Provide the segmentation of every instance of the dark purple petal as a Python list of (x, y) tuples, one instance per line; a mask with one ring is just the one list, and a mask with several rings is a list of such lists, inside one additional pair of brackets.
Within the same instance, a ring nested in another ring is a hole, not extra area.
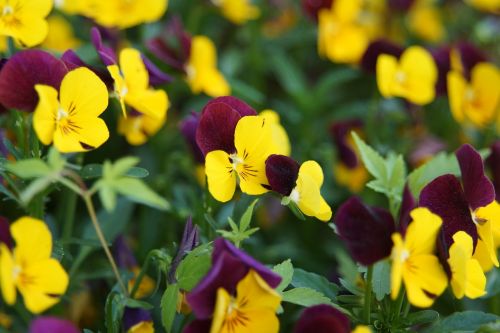
[(389, 0), (389, 8), (394, 10), (403, 11), (407, 11), (411, 8), (415, 1), (416, 0)]
[(211, 108), (212, 104), (217, 104), (222, 103), (230, 106), (234, 110), (242, 117), (247, 116), (253, 116), (257, 115), (256, 111), (251, 107), (247, 104), (239, 99), (231, 96), (224, 96), (215, 98), (208, 102), (202, 111), (202, 115), (207, 110)]
[(44, 317), (39, 317), (33, 320), (30, 325), (29, 333), (79, 333), (80, 331), (73, 323), (67, 320), (60, 319), (55, 317), (43, 316)]
[(367, 266), (389, 256), (393, 245), (391, 236), (395, 231), (395, 223), (390, 213), (382, 209), (367, 206), (362, 203), (359, 198), (352, 197), (338, 209), (336, 219), (334, 219), (339, 236), (346, 244), (347, 248), (354, 259), (363, 265)]
[(457, 43), (456, 48), (460, 56), (461, 64), (463, 68), (465, 77), (470, 80), (472, 69), (479, 63), (483, 62), (487, 62), (488, 60), (487, 56), (483, 52), (483, 51), (472, 44), (466, 41), (461, 42)]
[(331, 7), (333, 0), (302, 0), (302, 7), (304, 12), (310, 17), (316, 21), (318, 20), (318, 14), (321, 9), (327, 9), (331, 8)]
[(432, 51), (431, 53), (434, 59), (438, 69), (438, 78), (435, 89), (437, 94), (442, 96), (447, 94), (447, 75), (451, 68), (450, 56), (451, 48), (448, 46), (443, 46), (439, 48)]
[(195, 112), (191, 112), (191, 114), (184, 118), (180, 124), (180, 130), (185, 140), (188, 145), (195, 160), (200, 164), (204, 164), (205, 158), (196, 141), (196, 134), (200, 119), (200, 114)]
[(10, 230), (10, 226), (9, 221), (7, 218), (0, 216), (0, 243), (3, 243), (7, 245), (7, 247), (12, 248), (13, 246), (13, 241), (12, 236)]
[(109, 71), (99, 69), (93, 66), (91, 66), (84, 62), (73, 50), (69, 49), (69, 50), (65, 51), (61, 57), (61, 59), (65, 64), (70, 71), (79, 67), (85, 67), (89, 69), (95, 73), (106, 85), (111, 91), (113, 89), (114, 81), (110, 75)]
[(484, 172), (484, 167), (482, 159), (479, 153), (469, 144), (465, 144), (456, 151), (456, 156), (460, 167), (465, 197), (471, 209), (476, 210), (477, 208), (486, 206), (495, 200), (495, 190), (493, 185)]
[(443, 240), (447, 250), (453, 242), (453, 235), (459, 231), (464, 231), (472, 237), (475, 246), (478, 238), (477, 229), (473, 221), (470, 209), (460, 182), (455, 176), (448, 174), (438, 177), (428, 184), (424, 188), (421, 192), (419, 200), (419, 205), (423, 207), (427, 207), (430, 211), (440, 216), (443, 221), (442, 230), (444, 239)]
[(216, 258), (212, 258), (213, 265), (207, 274), (192, 291), (188, 293), (186, 298), (189, 305), (198, 319), (204, 319), (212, 317), (216, 300), (216, 295), (218, 288), (224, 288), (229, 294), (235, 294), (237, 283), (248, 273), (248, 267), (242, 261), (228, 253), (225, 252)]
[(199, 319), (195, 320), (190, 323), (184, 328), (183, 333), (209, 333), (210, 331), (211, 326), (212, 322), (210, 319), (206, 320), (197, 320)]
[(487, 159), (485, 163), (489, 166), (492, 176), (492, 180), (495, 188), (496, 198), (497, 201), (500, 201), (500, 141), (495, 141), (491, 147), (491, 153)]
[(386, 54), (394, 56), (399, 58), (405, 49), (401, 46), (384, 39), (380, 39), (374, 41), (370, 43), (363, 56), (361, 61), (361, 65), (362, 69), (368, 72), (372, 73), (376, 73), (376, 65), (378, 57), (382, 54)]
[(257, 272), (260, 276), (271, 288), (275, 288), (279, 285), (282, 280), (280, 276), (264, 265), (256, 260), (246, 253), (239, 249), (235, 246), (229, 241), (223, 238), (219, 238), (214, 241), (214, 248), (212, 256), (213, 260), (215, 260), (224, 253), (229, 253), (236, 258), (237, 258), (242, 262), (250, 269), (252, 269)]
[(113, 251), (117, 265), (121, 268), (130, 269), (137, 266), (137, 261), (133, 253), (130, 248), (127, 244), (123, 235), (119, 235), (116, 239), (113, 244)]
[(185, 71), (184, 67), (186, 62), (180, 60), (175, 50), (169, 46), (167, 44), (164, 40), (158, 37), (147, 41), (146, 46), (149, 51), (160, 60), (166, 64), (182, 72)]
[(102, 40), (102, 36), (100, 30), (96, 27), (91, 28), (91, 40), (102, 62), (107, 66), (113, 65), (117, 63), (117, 58), (115, 53), (113, 49), (103, 44)]
[(338, 310), (329, 305), (323, 304), (310, 307), (304, 310), (301, 316), (295, 326), (294, 333), (351, 333), (349, 320), (347, 316)]
[(43, 84), (52, 86), (58, 90), (61, 82), (68, 70), (67, 66), (63, 62), (47, 52), (39, 50), (26, 50), (17, 53), (4, 65), (0, 73), (0, 103), (6, 107), (30, 112), (34, 110), (38, 103), (38, 95), (34, 88), (36, 84)]
[(300, 166), (296, 161), (291, 158), (286, 156), (273, 154), (268, 157), (266, 161), (266, 174), (271, 190), (272, 190), (285, 196), (289, 196), (296, 184), (297, 179)]
[(223, 150), (229, 154), (235, 152), (234, 139), (234, 134), (237, 123), (241, 117), (239, 113), (229, 105), (224, 103), (209, 103), (203, 110), (196, 133), (196, 141), (201, 151), (205, 155), (214, 150)]
[(143, 54), (142, 58), (149, 75), (149, 85), (153, 86), (154, 87), (162, 85), (166, 83), (171, 83), (174, 79), (169, 75), (160, 70), (152, 61), (145, 56)]
[(171, 264), (168, 275), (169, 283), (175, 283), (176, 279), (175, 276), (177, 267), (180, 263), (186, 254), (191, 251), (199, 245), (199, 230), (197, 226), (192, 222), (192, 218), (189, 217), (185, 225), (181, 242), (178, 250), (176, 255)]
[(441, 140), (433, 136), (427, 135), (418, 140), (410, 155), (409, 160), (413, 166), (418, 166), (424, 163), (429, 159), (433, 157), (438, 153), (446, 148), (446, 144)]
[(417, 206), (414, 198), (407, 184), (404, 189), (403, 194), (400, 212), (399, 221), (399, 232), (403, 235), (405, 235), (407, 227), (411, 221), (410, 212)]
[(358, 119), (350, 119), (352, 120), (339, 121), (331, 125), (330, 130), (330, 134), (336, 147), (338, 152), (338, 156), (341, 162), (346, 166), (350, 168), (356, 168), (359, 162), (356, 153), (352, 148), (348, 142), (350, 135), (351, 131), (362, 128), (364, 123)]
[(137, 325), (142, 322), (150, 322), (152, 321), (152, 317), (150, 311), (140, 308), (135, 308), (125, 307), (123, 318), (122, 323), (123, 321), (123, 327), (125, 332), (128, 332), (129, 329), (136, 325)]

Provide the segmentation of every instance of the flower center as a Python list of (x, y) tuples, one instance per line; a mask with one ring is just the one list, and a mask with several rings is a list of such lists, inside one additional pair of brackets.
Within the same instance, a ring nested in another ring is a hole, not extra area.
[(196, 73), (196, 69), (191, 65), (187, 65), (185, 68), (187, 76), (191, 79), (195, 77)]
[(296, 203), (298, 203), (300, 199), (300, 195), (298, 190), (295, 187), (290, 194), (289, 196), (290, 200)]
[(241, 158), (235, 153), (234, 153), (229, 156), (229, 157), (232, 163), (233, 170), (237, 170), (238, 165), (245, 163), (243, 162), (245, 161)]
[(14, 266), (12, 273), (13, 280), (16, 281), (17, 281), (20, 276), (22, 272), (22, 267), (19, 265), (15, 265), (17, 266)]
[(68, 117), (68, 113), (61, 107), (59, 107), (57, 113), (57, 122), (58, 122)]
[(399, 259), (401, 262), (405, 262), (410, 256), (410, 252), (406, 249), (402, 249), (399, 255)]
[(473, 88), (469, 87), (468, 87), (465, 92), (465, 98), (467, 101), (472, 103), (476, 98), (476, 94)]
[(404, 84), (407, 78), (405, 73), (402, 71), (400, 70), (395, 73), (395, 80), (400, 84)]
[(238, 332), (238, 327), (245, 327), (249, 321), (249, 318), (240, 310), (238, 306), (238, 301), (234, 298), (232, 296), (227, 308), (225, 321), (224, 325), (227, 329), (227, 331), (233, 333)]
[(7, 5), (3, 7), (2, 16), (6, 16), (11, 15), (14, 13), (14, 9), (9, 5)]

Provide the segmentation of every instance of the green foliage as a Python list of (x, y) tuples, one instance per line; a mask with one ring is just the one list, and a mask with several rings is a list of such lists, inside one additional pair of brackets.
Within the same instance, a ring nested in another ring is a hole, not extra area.
[(386, 295), (390, 294), (391, 290), (391, 265), (389, 260), (383, 260), (374, 264), (373, 268), (372, 285), (372, 289), (378, 301), (381, 301)]
[(304, 270), (299, 268), (295, 268), (292, 281), (292, 285), (297, 288), (304, 287), (312, 289), (317, 291), (321, 293), (333, 301), (335, 301), (337, 295), (340, 288), (335, 284), (329, 281), (325, 277), (312, 272), (308, 272)]
[(410, 326), (426, 324), (432, 323), (438, 320), (440, 316), (438, 312), (433, 310), (423, 310), (421, 311), (420, 311), (409, 314), (406, 320)]
[[(93, 179), (102, 177), (103, 173), (103, 165), (99, 164), (87, 164), (80, 170), (80, 174), (83, 179)], [(148, 170), (138, 167), (133, 166), (126, 170), (124, 175), (129, 177), (138, 178), (146, 178), (149, 174)]]
[(481, 326), (498, 321), (500, 318), (494, 314), (490, 314), (478, 311), (465, 311), (455, 313), (439, 321), (435, 324), (425, 331), (425, 333), (451, 333), (455, 332), (466, 333), (470, 332), (472, 333), (477, 331)]
[(313, 289), (305, 287), (300, 287), (298, 288), (294, 288), (283, 292), (283, 302), (286, 302), (302, 306), (307, 307), (320, 304), (328, 304), (332, 305), (333, 304), (330, 299), (321, 293)]
[(294, 268), (290, 259), (288, 259), (273, 267), (273, 271), (279, 275), (281, 276), (282, 280), (281, 282), (276, 289), (277, 291), (281, 292), (288, 287), (288, 286), (291, 282), (294, 274)]
[(172, 332), (172, 326), (174, 321), (177, 308), (177, 304), (179, 293), (179, 284), (171, 284), (167, 286), (167, 287), (161, 299), (161, 304), (160, 302), (162, 324), (167, 333)]
[(232, 231), (221, 230), (217, 230), (217, 233), (221, 234), (225, 238), (231, 240), (235, 245), (239, 247), (242, 241), (246, 240), (248, 238), (253, 234), (259, 230), (259, 228), (250, 228), (250, 224), (255, 205), (259, 201), (256, 198), (248, 207), (245, 211), (240, 220), (239, 226), (235, 223), (231, 217), (228, 217), (228, 222)]
[(189, 292), (201, 279), (207, 272), (211, 266), (211, 257), (212, 247), (211, 242), (200, 246), (191, 251), (182, 261), (179, 265), (176, 271), (176, 277), (179, 288)]

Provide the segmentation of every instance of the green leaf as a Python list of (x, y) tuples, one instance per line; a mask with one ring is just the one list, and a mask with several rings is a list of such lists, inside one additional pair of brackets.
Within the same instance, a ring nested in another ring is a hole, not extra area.
[(294, 268), (292, 264), (290, 259), (288, 259), (273, 267), (273, 271), (279, 275), (281, 276), (282, 280), (281, 282), (276, 289), (276, 290), (280, 292), (284, 290), (291, 283), (294, 273)]
[(500, 294), (500, 270), (498, 269), (492, 269), (488, 274), (487, 278), (487, 282), (486, 289), (487, 294), (481, 298), (485, 298), (498, 297), (497, 295)]
[(117, 197), (116, 199), (116, 194), (112, 188), (105, 183), (103, 183), (99, 188), (99, 197), (103, 206), (108, 212), (112, 212), (115, 209), (116, 205)]
[(277, 78), (284, 89), (288, 93), (292, 95), (297, 95), (306, 90), (307, 86), (305, 78), (303, 74), (300, 70), (298, 65), (291, 60), (291, 57), (287, 56), (284, 52), (279, 49), (275, 49), (270, 55), (271, 55), (269, 59), (271, 65), (270, 67), (274, 72)]
[(249, 228), (253, 212), (255, 206), (258, 201), (258, 199), (255, 199), (245, 211), (240, 220), (239, 229), (241, 232), (245, 231)]
[(391, 268), (390, 264), (388, 260), (384, 260), (376, 263), (373, 268), (372, 284), (372, 288), (377, 300), (380, 301), (387, 295), (390, 293), (391, 289), (390, 278)]
[(155, 307), (153, 305), (144, 301), (134, 299), (130, 298), (125, 298), (124, 301), (125, 306), (131, 308), (140, 308), (144, 309), (149, 310), (153, 309)]
[(458, 332), (463, 333), (470, 332), (474, 332), (478, 329), (483, 325), (487, 324), (492, 323), (500, 319), (497, 315), (486, 313), (479, 311), (466, 311), (462, 312), (455, 313), (440, 321), (424, 332), (429, 333), (447, 333)]
[(66, 163), (66, 161), (56, 148), (52, 147), (51, 147), (48, 153), (47, 160), (48, 163), (51, 169), (55, 172), (59, 172), (63, 170)]
[(167, 333), (170, 333), (172, 330), (173, 321), (174, 321), (177, 308), (177, 301), (179, 292), (179, 288), (178, 284), (170, 284), (165, 291), (161, 299), (160, 308), (161, 306), (161, 316), (162, 324), (165, 329)]
[(212, 249), (210, 243), (204, 244), (196, 248), (185, 257), (179, 265), (176, 271), (176, 277), (179, 287), (184, 290), (189, 291), (196, 286), (203, 276), (207, 273), (211, 266), (211, 255)]
[(15, 162), (8, 163), (5, 169), (12, 173), (21, 178), (26, 179), (44, 177), (52, 172), (51, 168), (43, 161), (40, 159), (25, 159), (27, 160), (22, 160)]
[(124, 308), (124, 304), (122, 301), (122, 295), (115, 291), (112, 291), (108, 296), (106, 300), (105, 311), (105, 324), (107, 328), (107, 333), (119, 333), (120, 329), (120, 325), (123, 314)]
[(432, 323), (438, 320), (440, 316), (438, 312), (433, 310), (423, 310), (413, 313), (409, 314), (405, 321), (407, 321), (409, 325), (419, 325)]
[(359, 151), (364, 164), (369, 173), (376, 178), (386, 180), (387, 178), (386, 162), (384, 158), (377, 152), (363, 141), (355, 132), (350, 132), (353, 138)]
[(139, 158), (135, 157), (124, 157), (115, 161), (109, 171), (109, 174), (105, 174), (104, 177), (115, 178), (125, 175), (126, 172), (131, 168), (139, 163)]
[(329, 298), (317, 291), (313, 289), (304, 287), (300, 287), (289, 290), (283, 292), (283, 301), (286, 302), (302, 306), (307, 307), (320, 304), (332, 304)]
[(292, 282), (291, 282), (294, 287), (306, 287), (318, 291), (332, 300), (335, 300), (337, 294), (340, 288), (335, 284), (329, 281), (323, 276), (310, 272), (304, 270), (297, 267), (294, 271)]
[(421, 190), (430, 182), (437, 177), (446, 174), (452, 174), (458, 176), (460, 175), (460, 169), (456, 158), (454, 154), (448, 154), (441, 152), (428, 162), (411, 172), (408, 178), (409, 187), (412, 193), (415, 197), (419, 197)]
[(50, 176), (47, 176), (33, 180), (20, 194), (20, 199), (24, 204), (28, 204), (33, 198), (35, 196), (46, 189), (49, 186), (53, 183), (54, 179)]
[(171, 207), (168, 202), (153, 191), (142, 181), (138, 179), (130, 178), (122, 178), (115, 181), (112, 184), (113, 189), (117, 192), (125, 196), (129, 199), (133, 201), (147, 205), (159, 209), (163, 210), (167, 210)]
[[(80, 174), (83, 179), (92, 179), (99, 178), (103, 176), (103, 166), (99, 164), (88, 164), (81, 169)], [(138, 167), (131, 167), (125, 172), (124, 176), (136, 178), (144, 178), (150, 175), (149, 174), (148, 170)]]

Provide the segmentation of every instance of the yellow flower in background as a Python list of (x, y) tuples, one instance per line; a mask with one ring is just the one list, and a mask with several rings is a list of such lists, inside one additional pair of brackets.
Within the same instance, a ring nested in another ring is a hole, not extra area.
[(494, 201), (487, 206), (478, 208), (473, 214), (473, 221), (481, 221), (476, 223), (477, 230), (479, 236), (473, 257), (478, 260), (484, 272), (490, 271), (493, 266), (499, 267), (499, 263), (497, 255), (497, 250), (500, 246), (500, 203)]
[(361, 325), (357, 325), (353, 331), (351, 332), (354, 333), (372, 333), (371, 329), (367, 326)]
[(424, 105), (433, 101), (435, 97), (435, 86), (438, 76), (437, 67), (430, 53), (422, 47), (417, 46), (413, 46), (406, 49), (399, 60), (395, 57), (391, 55), (383, 54), (378, 57), (376, 67), (378, 87), (381, 93), (385, 98), (394, 97), (401, 97), (415, 104)]
[(8, 36), (13, 38), (20, 44), (27, 47), (31, 47), (43, 42), (47, 35), (48, 31), (48, 25), (46, 19), (52, 9), (52, 0), (0, 0), (0, 36)]
[(132, 145), (141, 145), (145, 143), (148, 139), (150, 137), (154, 135), (159, 131), (166, 121), (166, 116), (160, 119), (141, 114), (127, 117), (120, 117), (118, 127), (118, 133), (124, 135), (128, 143)]
[(34, 89), (38, 92), (39, 102), (33, 114), (33, 126), (38, 137), (43, 144), (48, 145), (53, 142), (55, 147), (61, 152), (65, 153), (86, 151), (101, 146), (109, 137), (109, 132), (105, 123), (99, 116), (108, 107), (108, 92), (106, 86), (97, 75), (85, 67), (81, 67), (69, 72), (62, 81), (59, 93), (53, 87), (45, 85), (36, 85)]
[(416, 208), (410, 213), (412, 220), (407, 229), (404, 240), (400, 233), (393, 233), (392, 238), (394, 243), (391, 256), (392, 261), (391, 276), (391, 295), (392, 299), (396, 299), (399, 293), (402, 281), (404, 283), (409, 302), (413, 305), (419, 307), (430, 307), (435, 300), (430, 295), (439, 296), (445, 289), (447, 285), (447, 277), (438, 259), (434, 254), (436, 239), (442, 224), (442, 221), (440, 217), (432, 213), (426, 208)]
[(168, 0), (108, 0), (104, 1), (100, 0), (90, 0), (93, 2), (90, 4), (91, 12), (89, 14), (97, 23), (105, 27), (111, 28), (115, 27), (123, 29), (129, 28), (141, 24), (154, 22), (160, 19), (166, 12), (168, 5)]
[(449, 101), (452, 114), (456, 121), (460, 123), (470, 123), (475, 126), (479, 127), (483, 127), (494, 121), (497, 117), (500, 105), (500, 72), (495, 65), (488, 63), (479, 63), (471, 70), (471, 80), (468, 82), (462, 74), (456, 71), (450, 71), (447, 76)]
[(468, 4), (480, 10), (487, 11), (495, 13), (500, 13), (500, 0), (465, 0)]
[(91, 13), (94, 8), (95, 4), (98, 0), (54, 0), (54, 7), (63, 12), (70, 15), (77, 14), (88, 16), (90, 17)]
[(264, 281), (254, 270), (250, 270), (248, 274), (239, 282), (236, 288), (236, 297), (231, 296), (224, 288), (219, 288), (217, 291), (216, 301), (210, 333), (256, 332), (263, 333), (279, 333), (279, 321), (275, 313), (280, 306), (281, 296)]
[(327, 222), (332, 218), (332, 210), (322, 196), (320, 190), (324, 180), (323, 172), (320, 165), (314, 161), (305, 161), (300, 167), (295, 188), (293, 189), (288, 197), (283, 198), (282, 202), (285, 204), (290, 201), (294, 202), (304, 215), (315, 217), (322, 221)]
[(31, 312), (37, 314), (46, 310), (59, 302), (60, 298), (66, 291), (69, 282), (68, 275), (59, 262), (51, 257), (52, 247), (52, 236), (44, 222), (30, 217), (23, 217), (11, 224), (11, 232), (16, 244), (13, 253), (4, 243), (0, 243), (0, 285), (4, 301), (10, 305), (15, 305), (17, 288), (23, 297), (26, 308)]
[(358, 165), (354, 168), (349, 168), (344, 164), (340, 162), (334, 166), (334, 175), (337, 183), (348, 188), (351, 192), (356, 193), (360, 192), (364, 187), (369, 177), (368, 173), (366, 169), (362, 163), (358, 163)]
[(273, 148), (272, 127), (260, 116), (245, 116), (238, 121), (234, 134), (236, 153), (230, 154), (222, 150), (215, 150), (210, 152), (206, 155), (205, 168), (208, 184), (208, 188), (213, 197), (219, 201), (224, 202), (228, 201), (233, 197), (236, 187), (238, 178), (242, 192), (252, 195), (258, 195), (269, 191), (261, 185), (268, 184), (265, 169), (265, 162), (268, 156), (274, 153)]
[(123, 114), (126, 118), (127, 114), (125, 105), (130, 106), (138, 112), (158, 120), (165, 118), (169, 104), (168, 96), (164, 90), (150, 88), (149, 79), (149, 74), (138, 50), (130, 48), (125, 48), (120, 52), (119, 59), (119, 67), (116, 65), (111, 65), (107, 67), (114, 81), (114, 90), (120, 102)]
[(216, 6), (220, 8), (222, 13), (227, 19), (236, 24), (243, 24), (250, 20), (258, 18), (260, 14), (260, 9), (256, 6), (251, 4), (251, 0), (212, 0), (212, 3)]
[(272, 130), (272, 139), (274, 146), (272, 149), (277, 154), (288, 156), (290, 156), (291, 151), (291, 147), (288, 135), (285, 129), (280, 123), (280, 118), (278, 113), (274, 110), (266, 109), (258, 114), (265, 119), (271, 126)]
[(409, 19), (409, 27), (412, 32), (420, 38), (426, 41), (436, 43), (443, 40), (446, 35), (445, 27), (443, 25), (440, 9), (434, 0), (420, 0), (411, 7), (408, 19)]
[(216, 97), (230, 95), (231, 91), (230, 87), (223, 75), (217, 68), (217, 57), (215, 45), (208, 37), (202, 36), (193, 36), (191, 43), (190, 57), (186, 66), (187, 81), (193, 93), (198, 94), (203, 92), (212, 97)]
[(40, 45), (44, 48), (62, 53), (63, 52), (69, 49), (73, 49), (79, 46), (82, 42), (77, 38), (75, 37), (72, 26), (63, 16), (57, 15), (51, 15), (47, 20), (49, 27), (49, 32), (45, 41)]
[(450, 283), (454, 294), (459, 300), (465, 296), (472, 299), (480, 297), (486, 294), (485, 288), (486, 286), (486, 278), (478, 261), (472, 257), (473, 251), (473, 240), (468, 234), (463, 231), (458, 231), (453, 237), (453, 243), (449, 249), (449, 256), (448, 261), (452, 275)]

